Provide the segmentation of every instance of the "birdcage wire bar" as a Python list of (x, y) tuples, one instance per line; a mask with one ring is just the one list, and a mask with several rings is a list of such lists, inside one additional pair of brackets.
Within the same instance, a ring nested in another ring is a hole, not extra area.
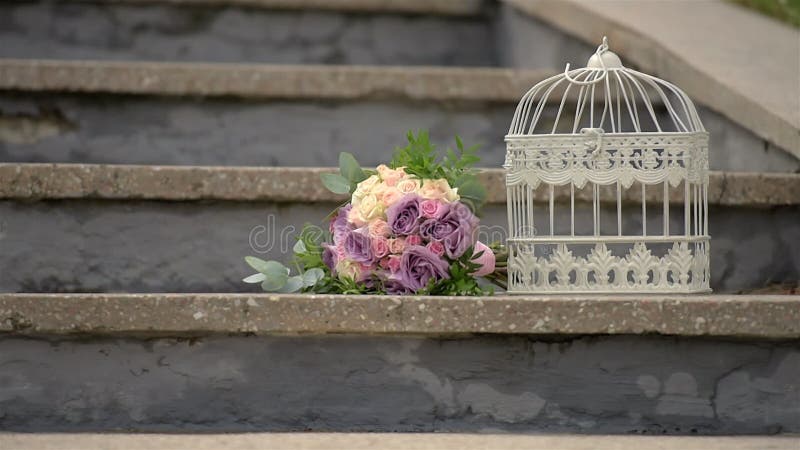
[[(709, 292), (708, 177), (708, 135), (690, 98), (674, 84), (623, 66), (604, 40), (585, 68), (574, 69), (546, 79), (529, 90), (520, 100), (506, 138), (506, 175), (509, 231), (509, 293)], [(625, 209), (630, 202), (638, 202), (641, 209), (637, 214)], [(589, 220), (576, 219), (588, 202)], [(558, 227), (567, 210), (568, 226)], [(547, 115), (551, 105), (558, 105), (555, 114)], [(672, 208), (683, 203), (682, 215)]]

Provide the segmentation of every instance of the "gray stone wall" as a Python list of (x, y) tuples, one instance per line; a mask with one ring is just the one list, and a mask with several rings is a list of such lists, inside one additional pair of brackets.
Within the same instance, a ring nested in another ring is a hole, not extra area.
[[(0, 95), (0, 162), (57, 162), (206, 165), (335, 166), (340, 151), (353, 152), (362, 164), (369, 166), (388, 161), (395, 147), (404, 144), (407, 130), (429, 129), (436, 144), (443, 146), (453, 145), (453, 137), (458, 133), (467, 145), (480, 144), (481, 167), (501, 167), (505, 153), (504, 137), (514, 113), (514, 104), (463, 102), (456, 103), (368, 100), (344, 102), (298, 101), (270, 101), (252, 102), (227, 99), (185, 99), (117, 96), (23, 95)], [(714, 112), (701, 108), (701, 114), (711, 135), (710, 165), (713, 170), (791, 172), (800, 170), (800, 161), (779, 149), (770, 146), (751, 133)], [(555, 117), (556, 108), (548, 108), (548, 115)]]
[[(271, 259), (289, 260), (295, 236), (304, 223), (318, 224), (336, 206), (332, 204), (278, 204), (222, 202), (155, 202), (57, 201), (28, 203), (0, 201), (0, 292), (230, 292), (257, 291), (259, 287), (242, 284), (241, 279), (251, 273), (242, 258), (249, 253)], [(798, 282), (800, 276), (800, 209), (793, 207), (766, 210), (714, 207), (710, 212), (712, 287), (718, 292), (735, 292), (781, 282)], [(505, 205), (491, 205), (485, 209), (481, 239), (489, 241), (504, 239), (507, 220)], [(592, 225), (590, 205), (577, 204), (577, 233), (590, 234)], [(631, 205), (622, 226), (631, 232), (641, 229), (637, 206)], [(557, 208), (556, 224), (569, 224), (569, 205)], [(603, 210), (600, 224), (616, 224), (616, 209)], [(672, 222), (673, 231), (681, 229), (680, 219)], [(655, 221), (647, 227), (653, 232), (659, 230)]]
[(238, 7), (101, 4), (41, 0), (25, 2), (3, 2), (0, 6), (0, 57), (33, 58), (137, 60), (317, 64), (440, 65), (489, 66), (496, 64), (491, 24), (483, 18), (390, 14), (361, 14), (315, 11), (276, 11)]
[(800, 346), (796, 343), (727, 341), (635, 336), (564, 338), (550, 341), (533, 338), (488, 336), (454, 339), (347, 336), (320, 337), (219, 337), (184, 339), (60, 339), (0, 338), (0, 429), (26, 431), (134, 430), (141, 431), (482, 431), (680, 434), (759, 434), (800, 432)]
[(372, 166), (389, 161), (395, 147), (404, 144), (407, 130), (429, 129), (434, 141), (444, 146), (454, 146), (454, 135), (459, 134), (467, 145), (481, 144), (482, 166), (501, 167), (505, 154), (503, 139), (513, 114), (513, 106), (509, 104), (444, 104), (433, 102), (356, 101), (352, 102), (294, 102), (284, 101), (246, 102), (224, 99), (166, 99), (101, 96), (48, 96), (0, 97), (0, 162), (58, 162), (207, 165), (326, 166), (337, 166), (340, 151), (351, 151), (363, 165)]

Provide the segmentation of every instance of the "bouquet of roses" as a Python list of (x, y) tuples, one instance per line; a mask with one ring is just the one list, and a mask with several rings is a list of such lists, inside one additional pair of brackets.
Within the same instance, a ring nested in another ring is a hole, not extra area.
[(351, 195), (350, 200), (332, 213), (327, 234), (311, 226), (305, 226), (294, 248), (294, 263), (299, 273), (291, 277), (291, 269), (277, 262), (250, 257), (245, 259), (258, 273), (244, 279), (248, 283), (260, 283), (264, 290), (274, 292), (426, 294), (435, 295), (480, 295), (492, 292), (491, 285), (479, 282), (480, 277), (505, 287), (505, 253), (499, 245), (490, 247), (477, 240), (479, 220), (476, 214), (487, 196), (472, 167), (478, 160), (474, 148), (465, 149), (460, 139), (456, 138), (457, 150), (448, 150), (443, 158), (439, 158), (426, 133), (421, 132), (416, 136), (409, 132), (407, 147), (397, 149), (391, 164), (378, 166), (374, 172), (362, 169), (351, 154), (340, 154), (340, 174), (322, 174), (322, 182), (331, 192)]

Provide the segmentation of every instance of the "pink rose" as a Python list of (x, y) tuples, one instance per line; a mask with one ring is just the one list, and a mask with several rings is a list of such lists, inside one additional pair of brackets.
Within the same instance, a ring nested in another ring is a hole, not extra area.
[(390, 228), (385, 220), (381, 219), (376, 219), (369, 223), (369, 232), (372, 237), (388, 237), (391, 233)]
[(477, 241), (474, 247), (474, 256), (483, 251), (483, 254), (477, 258), (473, 256), (472, 262), (481, 266), (471, 275), (476, 276), (484, 276), (492, 273), (495, 269), (496, 257), (490, 248), (481, 242)]
[(357, 208), (353, 208), (349, 210), (347, 220), (352, 224), (358, 227), (364, 226), (366, 222), (363, 221), (361, 217)]
[(403, 169), (394, 170), (385, 165), (381, 164), (377, 168), (379, 175), (383, 181), (387, 186), (395, 186), (400, 179), (405, 175)]
[(381, 258), (385, 256), (389, 253), (389, 244), (387, 239), (383, 237), (375, 237), (372, 241), (372, 245), (371, 245), (373, 253), (376, 258)]
[(387, 208), (395, 203), (402, 198), (403, 194), (402, 194), (396, 189), (390, 188), (392, 189), (386, 189), (382, 194), (380, 199), (382, 204)]
[(427, 247), (430, 251), (438, 256), (442, 256), (444, 254), (445, 250), (445, 249), (442, 243), (438, 241), (431, 241), (427, 246)]
[(399, 256), (393, 255), (388, 258), (388, 261), (387, 265), (389, 269), (392, 273), (396, 273), (400, 268), (401, 262), (401, 257)]
[(389, 239), (389, 247), (392, 254), (398, 254), (402, 253), (405, 248), (406, 243), (404, 238), (397, 238), (395, 239)]
[(406, 238), (406, 244), (409, 245), (421, 245), (422, 241), (422, 238), (418, 235), (411, 235)]
[(420, 203), (420, 207), (421, 215), (426, 218), (437, 219), (441, 218), (449, 209), (446, 204), (436, 200), (428, 199), (430, 200), (425, 200)]

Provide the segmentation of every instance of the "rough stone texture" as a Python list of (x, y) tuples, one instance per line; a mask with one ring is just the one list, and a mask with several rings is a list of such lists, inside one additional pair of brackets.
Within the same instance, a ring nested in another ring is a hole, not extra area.
[(797, 342), (778, 343), (621, 336), (544, 340), (520, 337), (486, 335), (467, 339), (448, 339), (348, 336), (306, 337), (216, 337), (193, 339), (118, 339), (44, 340), (14, 337), (0, 337), (0, 428), (9, 431), (145, 430), (149, 431), (483, 431), (681, 434), (750, 434), (795, 433), (800, 431), (799, 393), (800, 349)]
[(456, 335), (474, 333), (574, 335), (656, 334), (686, 336), (714, 336), (768, 339), (800, 339), (800, 296), (778, 295), (616, 295), (596, 296), (579, 295), (463, 297), (354, 296), (293, 294), (149, 294), (48, 294), (0, 294), (0, 332), (29, 335), (72, 334), (96, 335), (193, 336), (213, 333), (284, 334), (370, 333)]
[[(446, 90), (436, 90), (437, 81), (428, 87), (426, 75), (407, 85), (400, 84), (385, 92), (401, 93), (404, 100), (371, 99), (323, 102), (288, 101), (276, 99), (260, 102), (245, 102), (228, 99), (184, 99), (95, 95), (91, 96), (12, 94), (0, 95), (0, 162), (70, 162), (93, 163), (209, 165), (336, 166), (339, 151), (352, 151), (364, 165), (376, 165), (389, 159), (393, 148), (404, 143), (406, 130), (429, 129), (435, 142), (443, 146), (452, 144), (454, 135), (459, 134), (467, 144), (480, 144), (481, 166), (500, 167), (506, 154), (503, 138), (512, 117), (517, 96), (530, 85), (509, 88), (493, 75), (483, 78), (461, 71), (478, 85), (476, 98), (483, 101), (434, 101), (448, 98)], [(766, 145), (763, 140), (714, 113), (704, 112), (711, 134), (710, 167), (717, 170), (794, 172), (800, 170), (800, 160)], [(324, 92), (323, 96), (360, 96), (353, 90), (329, 91), (315, 83), (290, 86), (294, 95), (306, 96), (306, 92)], [(323, 77), (325, 70), (337, 75), (339, 69), (302, 69)], [(382, 70), (411, 74), (393, 69), (370, 69), (377, 80)], [(268, 85), (278, 97), (282, 97), (280, 85)], [(453, 100), (468, 96), (470, 89), (449, 98)], [(555, 116), (556, 107), (546, 109), (546, 115)], [(367, 84), (357, 89), (375, 94)], [(466, 89), (470, 81), (459, 85)], [(458, 90), (458, 83), (450, 87)]]
[(554, 73), (550, 70), (520, 70), (487, 68), (403, 67), (224, 64), (194, 63), (172, 63), (101, 61), (72, 61), (5, 59), (0, 62), (0, 90), (51, 91), (188, 96), (226, 96), (247, 98), (356, 99), (369, 97), (415, 99), (428, 101), (445, 100), (501, 101), (517, 101), (531, 86)]
[[(604, 35), (608, 36), (612, 50), (620, 55), (625, 63), (634, 64), (647, 72), (668, 80), (681, 87), (696, 101), (712, 108), (744, 126), (766, 140), (800, 157), (800, 54), (800, 31), (723, 1), (685, 2), (645, 2), (635, 8), (630, 7), (630, 2), (621, 0), (597, 2), (569, 0), (504, 0), (508, 5), (542, 20), (593, 45), (598, 45)], [(742, 30), (748, 30), (747, 38), (742, 38)], [(533, 58), (537, 54), (531, 53), (527, 58)]]
[(183, 450), (251, 450), (257, 448), (268, 448), (300, 450), (327, 450), (334, 448), (357, 450), (469, 450), (504, 449), (595, 450), (620, 450), (645, 448), (652, 450), (795, 450), (798, 438), (789, 436), (724, 437), (668, 436), (607, 436), (449, 433), (311, 433), (167, 434), (115, 433), (111, 434), (89, 433), (70, 434), (40, 433), (0, 433), (0, 445), (18, 450), (83, 450), (88, 448), (110, 450), (145, 450), (160, 449)]
[[(477, 17), (438, 17), (429, 15), (373, 14), (349, 14), (338, 11), (275, 11), (227, 6), (213, 7), (182, 6), (153, 2), (122, 2), (104, 3), (35, 1), (31, 2), (4, 2), (0, 7), (0, 57), (11, 58), (100, 59), (125, 60), (233, 62), (261, 62), (299, 64), (358, 64), (496, 66), (493, 38), (490, 21)], [(388, 10), (405, 2), (384, 2)], [(458, 6), (477, 2), (438, 2)], [(410, 2), (408, 10), (420, 7), (423, 2)], [(439, 9), (434, 1), (430, 9)]]
[[(0, 202), (0, 292), (229, 292), (256, 291), (239, 281), (251, 271), (241, 258), (252, 253), (268, 259), (287, 260), (299, 228), (305, 223), (317, 224), (337, 205), (333, 204), (281, 204), (254, 202), (115, 202), (86, 200), (82, 201)], [(711, 207), (710, 214), (712, 288), (720, 293), (763, 287), (771, 283), (800, 281), (800, 207), (762, 209)], [(479, 236), (486, 243), (506, 238), (507, 216), (505, 206), (496, 204), (485, 209)], [(590, 205), (576, 204), (576, 233), (590, 235), (592, 223)], [(632, 233), (642, 227), (633, 205), (630, 211), (624, 208), (623, 232)], [(616, 207), (602, 208), (601, 227), (616, 223)], [(569, 225), (569, 206), (556, 209), (556, 226)], [(648, 222), (648, 229), (655, 234), (660, 226), (658, 219)], [(674, 216), (671, 230), (681, 230), (682, 218)]]
[(95, 3), (150, 4), (154, 3), (190, 6), (200, 5), (223, 6), (243, 6), (255, 8), (301, 10), (307, 9), (314, 10), (326, 10), (360, 12), (397, 12), (402, 13), (456, 15), (475, 15), (480, 13), (484, 6), (482, 0), (327, 0), (94, 0)]
[[(503, 137), (514, 112), (510, 104), (469, 103), (457, 106), (449, 103), (419, 102), (356, 101), (344, 103), (270, 101), (263, 103), (245, 103), (228, 100), (160, 100), (144, 98), (100, 97), (88, 98), (51, 96), (26, 99), (15, 97), (0, 99), (0, 110), (9, 122), (7, 126), (0, 125), (0, 160), (19, 162), (72, 162), (142, 164), (283, 166), (338, 166), (338, 152), (351, 151), (365, 167), (389, 161), (394, 148), (405, 143), (407, 130), (429, 129), (433, 140), (443, 146), (454, 146), (453, 136), (459, 134), (468, 145), (480, 144), (481, 165), (500, 168), (506, 155)], [(45, 129), (20, 125), (22, 119), (37, 123), (45, 120)], [(52, 124), (55, 120), (62, 124), (55, 132)]]
[[(336, 168), (261, 167), (205, 167), (63, 164), (0, 164), (0, 199), (37, 200), (69, 199), (170, 200), (215, 200), (293, 202), (342, 202), (347, 197), (331, 193), (321, 184), (319, 176), (325, 172), (338, 172)], [(709, 203), (736, 206), (776, 206), (800, 204), (800, 174), (710, 172)], [(481, 182), (487, 189), (487, 203), (506, 203), (505, 172), (501, 169), (483, 169), (480, 175)], [(616, 187), (604, 186), (600, 191), (601, 201), (616, 204)], [(641, 203), (641, 193), (638, 187), (623, 191), (623, 202)], [(553, 191), (557, 202), (570, 202), (570, 188), (562, 186)], [(685, 197), (682, 187), (670, 189), (670, 202), (681, 205)], [(647, 191), (646, 201), (657, 203), (663, 201), (663, 190), (654, 188)], [(590, 189), (576, 190), (575, 197), (577, 201), (592, 201)], [(549, 201), (549, 193), (544, 189), (535, 191), (535, 201)]]

